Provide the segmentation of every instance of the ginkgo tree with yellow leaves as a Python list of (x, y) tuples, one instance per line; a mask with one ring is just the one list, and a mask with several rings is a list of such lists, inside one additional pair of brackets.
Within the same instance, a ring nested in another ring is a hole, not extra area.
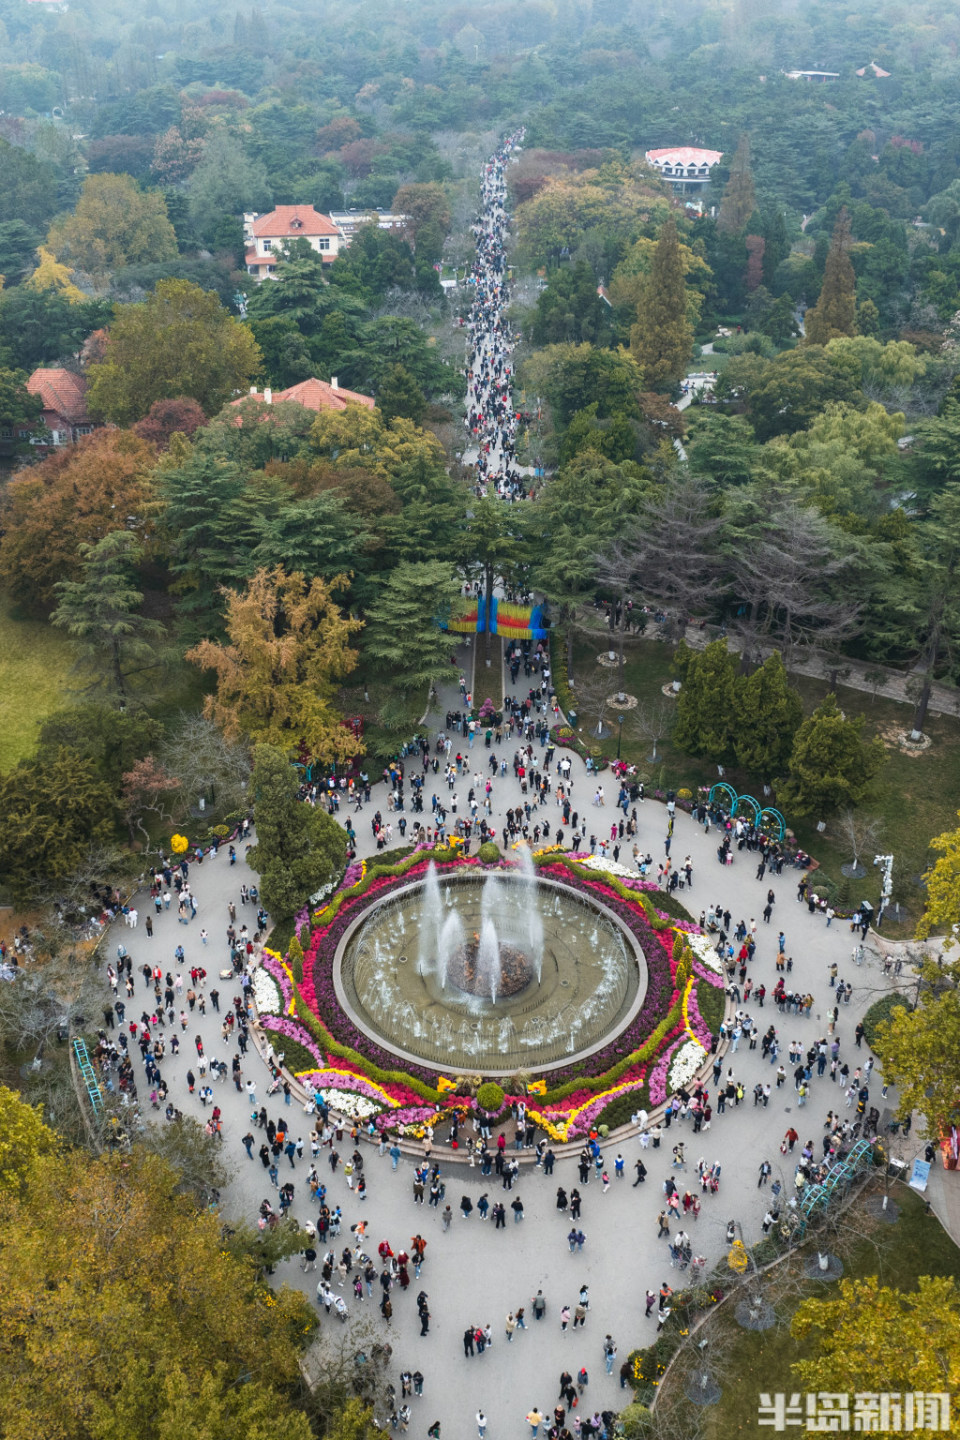
[[(960, 1387), (960, 1292), (953, 1278), (920, 1276), (914, 1293), (882, 1286), (876, 1277), (841, 1281), (837, 1294), (829, 1299), (808, 1299), (799, 1306), (790, 1325), (793, 1338), (815, 1341), (815, 1354), (791, 1366), (798, 1383), (808, 1392), (871, 1393), (950, 1393)], [(958, 1435), (956, 1423), (946, 1433)]]
[(349, 643), (363, 624), (342, 611), (336, 597), (346, 586), (346, 576), (307, 581), (302, 572), (287, 573), (279, 566), (256, 571), (243, 591), (225, 590), (227, 644), (206, 639), (187, 653), (186, 659), (216, 674), (217, 691), (206, 699), (205, 712), (230, 740), (244, 737), (289, 753), (304, 744), (313, 757), (326, 763), (345, 760), (358, 751), (358, 740), (343, 726), (334, 702), (339, 682), (355, 668), (359, 653)]
[[(177, 1191), (177, 1172), (163, 1160), (141, 1149), (95, 1157), (78, 1149), (49, 1153), (56, 1138), (48, 1130), (49, 1143), (38, 1147), (36, 1135), (24, 1136), (20, 1152), (27, 1162), (21, 1174), (0, 1171), (0, 1433), (8, 1440), (163, 1440), (189, 1435), (215, 1440), (310, 1440), (312, 1428), (300, 1408), (299, 1356), (316, 1328), (316, 1317), (303, 1293), (285, 1288), (273, 1291), (261, 1280), (256, 1260), (243, 1245), (224, 1244), (220, 1219)], [(15, 1136), (33, 1124), (31, 1109), (0, 1091), (0, 1126), (13, 1119)]]

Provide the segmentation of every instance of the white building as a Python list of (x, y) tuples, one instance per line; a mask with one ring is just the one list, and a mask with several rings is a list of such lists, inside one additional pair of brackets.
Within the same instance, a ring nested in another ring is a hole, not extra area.
[(311, 205), (284, 205), (264, 214), (250, 213), (244, 214), (245, 263), (248, 272), (259, 280), (274, 274), (279, 254), (285, 242), (297, 239), (306, 239), (314, 250), (319, 253), (325, 263), (331, 263), (347, 242), (341, 231), (331, 218), (319, 213)]
[(677, 191), (697, 190), (709, 183), (711, 168), (722, 160), (722, 152), (690, 146), (674, 146), (646, 151), (645, 159)]

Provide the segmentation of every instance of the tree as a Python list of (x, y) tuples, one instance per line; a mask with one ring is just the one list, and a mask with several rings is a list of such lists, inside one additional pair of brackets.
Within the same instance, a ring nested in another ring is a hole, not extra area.
[(684, 642), (678, 647), (676, 659), (682, 678), (682, 685), (677, 700), (677, 718), (673, 742), (691, 754), (702, 754), (713, 760), (724, 759), (730, 754), (735, 740), (737, 719), (736, 698), (738, 659), (728, 648), (725, 639), (709, 643), (702, 651), (691, 650)]
[(93, 762), (75, 751), (62, 748), (26, 761), (0, 777), (0, 804), (5, 820), (0, 835), (0, 871), (11, 886), (16, 900), (27, 900), (35, 895), (39, 886), (69, 875), (81, 862), (91, 844), (107, 844), (112, 836), (117, 804), (112, 790), (97, 774)]
[(642, 289), (637, 311), (637, 320), (631, 331), (630, 351), (643, 373), (645, 387), (652, 390), (668, 390), (673, 388), (683, 376), (692, 351), (693, 331), (688, 319), (684, 272), (675, 220), (671, 217), (662, 226), (648, 277)]
[(874, 816), (862, 815), (853, 808), (848, 808), (841, 817), (840, 824), (841, 831), (849, 843), (852, 854), (852, 861), (840, 868), (850, 878), (861, 878), (867, 873), (859, 859), (864, 852), (877, 847), (879, 835), (883, 826), (882, 820)]
[(864, 561), (855, 544), (811, 508), (790, 499), (772, 503), (767, 492), (757, 495), (758, 513), (744, 534), (728, 521), (727, 535), (733, 552), (736, 592), (747, 605), (737, 622), (746, 637), (777, 645), (789, 665), (797, 648), (807, 645), (834, 647), (857, 632), (860, 608), (852, 593)]
[(72, 303), (62, 291), (37, 290), (25, 285), (0, 291), (0, 360), (5, 364), (31, 372), (37, 365), (58, 363), (66, 357), (78, 357), (85, 340), (93, 329), (105, 323), (111, 307), (103, 300)]
[(45, 433), (42, 417), (43, 402), (40, 396), (32, 394), (26, 387), (28, 376), (23, 371), (0, 368), (0, 430), (5, 430), (17, 435), (21, 429), (28, 429), (33, 433)]
[(918, 939), (926, 939), (931, 933), (942, 932), (945, 936), (944, 949), (952, 947), (956, 942), (955, 926), (960, 925), (960, 829), (941, 834), (930, 841), (930, 847), (941, 855), (932, 865), (926, 876), (926, 907), (917, 930)]
[(737, 763), (744, 768), (766, 779), (779, 775), (790, 756), (795, 734), (802, 720), (802, 703), (799, 693), (789, 687), (786, 671), (780, 653), (774, 650), (752, 675), (738, 677), (735, 694), (735, 710), (737, 721), (735, 748)]
[(406, 184), (397, 191), (392, 202), (392, 212), (407, 215), (417, 258), (432, 262), (439, 259), (445, 237), (450, 227), (451, 217), (449, 203), (442, 186), (435, 182)]
[(845, 206), (838, 214), (826, 260), (823, 283), (817, 305), (807, 311), (805, 318), (805, 339), (808, 344), (825, 345), (833, 338), (856, 335), (856, 278), (850, 256), (852, 242), (850, 218)]
[[(960, 1379), (960, 1290), (952, 1277), (920, 1275), (915, 1292), (905, 1292), (881, 1285), (876, 1275), (862, 1280), (841, 1280), (838, 1294), (830, 1299), (806, 1299), (795, 1312), (790, 1327), (794, 1339), (814, 1341), (814, 1356), (791, 1364), (798, 1381), (808, 1391), (859, 1393), (891, 1392), (909, 1399), (917, 1392), (934, 1395), (951, 1391)], [(887, 1426), (880, 1420), (880, 1431), (888, 1434), (901, 1429), (899, 1417)], [(923, 1422), (940, 1428), (939, 1413), (934, 1420), (924, 1415)]]
[(616, 603), (611, 609), (611, 629), (615, 629), (617, 637), (617, 681), (616, 700), (621, 701), (624, 697), (624, 652), (627, 617), (627, 601), (636, 579), (635, 559), (632, 549), (627, 545), (614, 541), (597, 559), (597, 579), (604, 590), (612, 593)]
[(263, 744), (255, 746), (252, 785), (258, 843), (249, 851), (248, 862), (261, 878), (261, 897), (268, 911), (277, 919), (285, 919), (296, 913), (317, 891), (342, 872), (346, 857), (346, 836), (340, 825), (321, 808), (301, 802), (298, 797), (298, 774), (283, 751)]
[(150, 814), (156, 816), (158, 822), (174, 823), (174, 816), (168, 805), (180, 786), (179, 780), (168, 772), (152, 755), (136, 761), (132, 769), (123, 775), (123, 787), (120, 794), (120, 805), (129, 830), (131, 844), (135, 843), (138, 828), (145, 841), (145, 849), (149, 847), (150, 841), (149, 833), (143, 823), (144, 816)]
[(235, 392), (245, 390), (262, 363), (259, 351), (249, 330), (226, 311), (217, 296), (185, 280), (159, 280), (152, 294), (141, 304), (116, 306), (104, 361), (89, 368), (88, 408), (91, 414), (123, 426), (144, 417), (155, 400), (188, 397), (196, 400), (207, 414), (215, 414)]
[(188, 184), (190, 217), (197, 232), (207, 242), (212, 241), (218, 222), (225, 216), (270, 209), (272, 193), (265, 168), (260, 161), (248, 157), (238, 140), (224, 129), (213, 131), (206, 143), (202, 159), (193, 171)]
[(661, 696), (651, 702), (642, 702), (632, 711), (628, 713), (628, 725), (639, 737), (650, 742), (652, 748), (651, 753), (647, 758), (651, 764), (658, 761), (657, 746), (664, 737), (670, 734), (676, 724), (677, 714), (676, 702)]
[(189, 438), (200, 428), (206, 425), (207, 419), (200, 405), (193, 399), (181, 396), (173, 399), (162, 399), (154, 401), (146, 415), (133, 426), (134, 433), (154, 445), (159, 453), (168, 451), (173, 434), (180, 434)]
[(215, 817), (240, 809), (249, 803), (249, 784), (251, 765), (249, 750), (244, 744), (228, 741), (214, 722), (198, 714), (181, 713), (171, 730), (167, 733), (159, 752), (160, 762), (189, 806), (203, 804), (207, 813)]
[[(504, 506), (496, 497), (486, 496), (474, 503), (461, 535), (458, 547), (460, 563), (469, 572), (478, 572), (482, 575), (486, 612), (490, 616), (495, 582), (498, 577), (510, 580), (516, 577), (519, 568), (527, 559), (528, 551), (525, 527), (529, 518), (521, 512), (521, 506)], [(485, 657), (490, 658), (490, 631), (488, 626), (485, 632)]]
[(128, 697), (128, 680), (132, 674), (156, 668), (159, 663), (155, 646), (165, 633), (162, 623), (142, 615), (143, 593), (135, 587), (131, 572), (144, 555), (137, 538), (127, 530), (112, 531), (95, 544), (84, 543), (79, 548), (84, 571), (80, 579), (60, 581), (54, 587), (59, 603), (51, 616), (52, 623), (83, 642), (85, 667), (94, 674), (90, 688), (106, 684), (124, 706)]
[(53, 166), (22, 146), (10, 144), (6, 139), (0, 139), (0, 192), (4, 197), (4, 209), (7, 214), (34, 228), (44, 227), (58, 208), (56, 173)]
[(25, 1103), (19, 1095), (5, 1086), (0, 1086), (0, 1194), (17, 1193), (39, 1157), (56, 1149), (56, 1135), (43, 1123), (41, 1106), (33, 1107)]
[(205, 640), (187, 653), (186, 659), (217, 674), (217, 694), (208, 697), (203, 711), (231, 741), (243, 736), (290, 752), (303, 743), (314, 758), (325, 763), (344, 760), (357, 751), (357, 741), (342, 725), (333, 703), (338, 683), (357, 666), (357, 652), (349, 647), (350, 637), (362, 628), (362, 622), (344, 616), (334, 598), (347, 582), (341, 575), (328, 582), (318, 577), (308, 583), (300, 572), (288, 575), (280, 568), (257, 570), (243, 592), (226, 591), (228, 644)]
[(885, 763), (886, 755), (882, 741), (876, 736), (866, 743), (862, 737), (864, 718), (847, 719), (838, 707), (832, 693), (801, 724), (796, 733), (785, 780), (780, 785), (779, 792), (782, 808), (791, 810), (798, 815), (815, 814), (822, 816), (844, 805), (857, 805)]
[(745, 408), (758, 439), (763, 442), (777, 435), (793, 433), (809, 426), (830, 402), (860, 403), (860, 367), (850, 356), (811, 345), (783, 353), (771, 361), (750, 355), (731, 358), (714, 387), (718, 398)]
[(163, 737), (164, 727), (160, 722), (133, 705), (122, 711), (114, 704), (101, 702), (84, 703), (53, 712), (41, 723), (37, 743), (37, 753), (54, 753), (61, 747), (75, 751), (93, 762), (96, 772), (115, 793), (119, 791), (124, 773), (153, 751)]
[(94, 545), (111, 532), (132, 530), (142, 545), (148, 545), (153, 537), (160, 507), (150, 476), (156, 459), (152, 447), (137, 436), (113, 430), (100, 430), (49, 456), (42, 463), (14, 477), (7, 485), (2, 504), (3, 535), (0, 539), (0, 578), (9, 595), (28, 610), (43, 610), (53, 605), (58, 581), (79, 578), (83, 570), (82, 544)]
[[(41, 1158), (31, 1167), (25, 1193), (1, 1199), (5, 1240), (0, 1248), (0, 1429), (14, 1440), (40, 1434), (65, 1440), (124, 1433), (155, 1440), (188, 1433), (221, 1439), (256, 1440), (279, 1429), (288, 1440), (310, 1440), (310, 1426), (291, 1401), (298, 1382), (298, 1352), (317, 1324), (304, 1295), (294, 1290), (269, 1291), (257, 1278), (254, 1263), (223, 1246), (221, 1218), (177, 1191), (177, 1172), (159, 1158), (135, 1146), (128, 1152), (93, 1157), (79, 1149)], [(109, 1295), (114, 1322), (104, 1325), (104, 1296)], [(65, 1205), (72, 1219), (69, 1228), (62, 1224)]]
[[(924, 1116), (926, 1133), (932, 1138), (948, 1134), (956, 1119), (960, 1102), (960, 1082), (953, 1057), (960, 1037), (960, 993), (957, 988), (960, 970), (956, 963), (946, 966), (926, 960), (921, 967), (916, 1007), (898, 1006), (887, 1021), (880, 1025), (873, 1045), (882, 1063), (885, 1080), (898, 1087), (898, 1115), (904, 1118), (917, 1112)], [(917, 934), (927, 936), (931, 922), (939, 925), (943, 919), (929, 905)], [(944, 948), (957, 942), (948, 930)], [(956, 914), (955, 904), (946, 914)]]
[(690, 617), (708, 614), (724, 591), (718, 542), (723, 520), (715, 511), (708, 488), (701, 478), (682, 474), (670, 483), (653, 488), (640, 504), (635, 518), (623, 525), (623, 544), (630, 554), (639, 589), (671, 613), (682, 636)]
[(163, 196), (154, 191), (143, 191), (132, 177), (122, 174), (87, 175), (74, 212), (53, 224), (49, 232), (48, 245), (59, 260), (71, 261), (75, 269), (84, 271), (102, 285), (114, 271), (129, 265), (155, 263), (176, 258), (177, 252), (176, 235), (168, 217)]
[(30, 288), (42, 291), (48, 290), (57, 292), (72, 304), (85, 302), (86, 297), (80, 289), (72, 283), (74, 269), (58, 262), (52, 251), (41, 245), (37, 250), (37, 266), (25, 283)]
[(932, 501), (927, 519), (912, 529), (906, 546), (899, 547), (896, 563), (884, 575), (880, 589), (879, 638), (884, 647), (896, 646), (917, 656), (920, 681), (911, 733), (913, 739), (920, 739), (938, 668), (953, 654), (960, 639), (960, 482), (949, 482)]
[(389, 681), (389, 693), (381, 716), (389, 726), (391, 719), (407, 719), (410, 702), (416, 703), (418, 717), (427, 706), (429, 690), (449, 675), (454, 643), (443, 628), (450, 614), (452, 604), (460, 591), (459, 581), (449, 565), (436, 560), (422, 563), (401, 562), (383, 582), (376, 602), (367, 608), (363, 647)]
[(397, 417), (407, 418), (415, 425), (420, 425), (426, 408), (426, 401), (422, 390), (408, 370), (402, 364), (394, 364), (387, 372), (377, 394), (377, 403), (385, 420), (389, 421)]
[(750, 136), (744, 131), (740, 137), (737, 149), (730, 166), (730, 172), (717, 219), (717, 230), (731, 234), (741, 235), (756, 208), (756, 196), (750, 162)]

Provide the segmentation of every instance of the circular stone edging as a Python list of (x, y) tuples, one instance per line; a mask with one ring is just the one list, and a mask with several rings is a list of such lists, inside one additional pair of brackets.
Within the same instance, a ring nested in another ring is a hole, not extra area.
[[(410, 891), (423, 888), (424, 881), (420, 879), (398, 887), (355, 918), (347, 928), (337, 946), (332, 963), (332, 974), (337, 1001), (350, 1020), (369, 1040), (407, 1063), (445, 1075), (461, 1074), (470, 1067), (462, 1064), (445, 1066), (424, 1059), (384, 1039), (357, 1011), (347, 998), (341, 978), (341, 966), (346, 948), (356, 932), (379, 906), (390, 902)], [(625, 923), (605, 905), (591, 896), (589, 903), (623, 935), (631, 958), (637, 965), (640, 978), (637, 994), (615, 1033), (620, 1034), (630, 1025), (642, 1007), (649, 984), (649, 974), (643, 950)], [(602, 1039), (565, 1057), (562, 1062), (554, 1061), (541, 1066), (527, 1065), (523, 1067), (532, 1074), (552, 1071), (584, 1060), (603, 1049), (615, 1036), (609, 1032)], [(583, 892), (565, 882), (538, 876), (536, 883), (562, 891), (582, 904), (584, 897)], [(517, 1073), (515, 1066), (500, 1071), (477, 1067), (490, 1078), (497, 1080)], [(472, 877), (468, 877), (468, 883), (480, 883)]]

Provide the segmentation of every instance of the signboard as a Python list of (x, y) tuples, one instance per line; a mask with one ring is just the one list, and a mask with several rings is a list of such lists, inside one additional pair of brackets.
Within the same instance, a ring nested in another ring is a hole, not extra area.
[(929, 1162), (914, 1158), (909, 1185), (910, 1187), (922, 1192), (926, 1190), (931, 1167)]

